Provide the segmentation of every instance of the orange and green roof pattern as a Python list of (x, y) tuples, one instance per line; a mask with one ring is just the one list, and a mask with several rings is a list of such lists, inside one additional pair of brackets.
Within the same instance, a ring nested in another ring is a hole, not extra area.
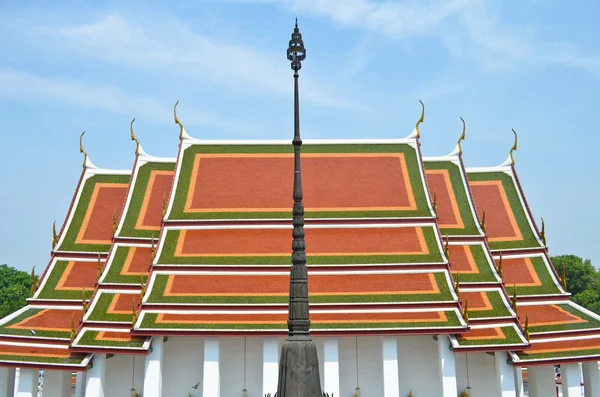
[(140, 301), (140, 291), (98, 291), (89, 309), (84, 318), (84, 324), (101, 323), (121, 323), (131, 325), (134, 312), (137, 308)]
[(438, 218), (438, 224), (443, 235), (459, 235), (482, 236), (467, 189), (466, 178), (460, 164), (457, 159), (458, 164), (453, 161), (427, 161), (424, 158), (425, 173), (430, 196), (436, 202), (436, 214)]
[(455, 280), (459, 280), (461, 285), (468, 283), (498, 283), (499, 279), (495, 270), (491, 256), (484, 242), (470, 242), (466, 243), (460, 242), (453, 242), (451, 238), (448, 247), (448, 255), (452, 273)]
[[(302, 148), (302, 168), (305, 214), (306, 218), (383, 218), (432, 217), (429, 205), (416, 140), (409, 143), (382, 144), (304, 144)], [(195, 144), (184, 148), (176, 177), (174, 198), (167, 215), (169, 220), (262, 219), (290, 219), (292, 203), (293, 148), (290, 144), (235, 145)]]
[(105, 285), (141, 285), (142, 279), (147, 280), (152, 259), (152, 246), (141, 244), (129, 244), (115, 243), (107, 260), (107, 264), (103, 274), (100, 280), (100, 284)]
[(451, 338), (452, 345), (455, 351), (459, 352), (463, 350), (484, 350), (491, 351), (497, 349), (505, 350), (510, 349), (518, 350), (529, 346), (529, 342), (525, 338), (516, 324), (495, 325), (471, 325), (470, 331)]
[[(358, 272), (333, 271), (329, 272), (310, 272), (308, 277), (310, 286), (309, 299), (311, 306), (345, 304), (355, 304), (437, 302), (456, 302), (447, 272), (440, 270), (436, 272), (381, 271), (377, 272), (362, 271)], [(289, 291), (289, 271), (287, 272), (245, 272), (217, 273), (203, 272), (154, 273), (147, 297), (143, 302), (146, 307), (153, 304), (235, 305), (268, 305), (287, 306)]]
[(574, 303), (569, 301), (562, 303), (518, 304), (519, 321), (524, 325), (527, 317), (529, 325), (529, 330), (533, 340), (537, 334), (554, 334), (562, 332), (566, 332), (586, 330), (596, 330), (600, 336), (600, 317), (597, 315), (582, 308)]
[[(463, 332), (466, 328), (466, 324), (457, 309), (432, 309), (402, 310), (398, 309), (376, 310), (325, 310), (313, 309), (310, 314), (311, 326), (311, 333), (315, 335), (334, 332), (387, 331), (405, 331), (414, 332), (420, 329), (430, 333), (432, 328), (439, 332)], [(134, 329), (140, 333), (183, 331), (207, 332), (268, 333), (287, 334), (288, 310), (283, 308), (279, 310), (261, 311), (227, 311), (213, 312), (205, 311), (175, 312), (166, 310), (158, 311), (143, 311)]]
[[(548, 295), (560, 295), (564, 293), (551, 268), (548, 258), (543, 254), (533, 254), (529, 255), (509, 256), (503, 256), (502, 261), (502, 280), (511, 293), (516, 285), (517, 296)], [(495, 257), (496, 262), (499, 266), (500, 261), (499, 257)]]
[(54, 366), (67, 367), (71, 367), (75, 370), (85, 368), (90, 361), (91, 355), (83, 353), (76, 353), (69, 350), (68, 346), (35, 344), (29, 343), (17, 343), (0, 341), (0, 362), (17, 366), (32, 365), (46, 365), (50, 364)]
[(123, 350), (135, 350), (144, 351), (148, 349), (150, 344), (150, 338), (146, 337), (132, 336), (129, 330), (97, 329), (84, 327), (71, 346), (77, 350), (86, 350), (93, 351), (98, 350), (105, 351), (106, 349)]
[(29, 305), (0, 321), (0, 336), (13, 336), (17, 338), (21, 337), (40, 339), (60, 339), (69, 340), (72, 327), (72, 320), (76, 327), (81, 319), (81, 309), (67, 308), (63, 307), (49, 308), (44, 308), (30, 306)]
[[(439, 236), (434, 224), (429, 225), (356, 225), (313, 227), (309, 225), (305, 228), (308, 257), (308, 265), (383, 264), (422, 263), (444, 263)], [(269, 265), (289, 267), (291, 250), (291, 227), (265, 226), (258, 228), (229, 227), (225, 228), (183, 228), (165, 227), (159, 248), (157, 263), (171, 265)]]
[(510, 307), (504, 296), (500, 287), (488, 288), (482, 289), (476, 288), (467, 290), (463, 289), (460, 290), (460, 301), (464, 308), (468, 300), (468, 314), (469, 320), (498, 319), (509, 319), (514, 318), (514, 313), (508, 308)]
[(61, 233), (61, 237), (56, 251), (63, 252), (107, 252), (111, 247), (115, 219), (118, 219), (123, 209), (129, 184), (130, 174), (95, 174), (86, 178), (78, 194), (75, 206), (69, 216), (66, 227)]
[(98, 278), (103, 266), (104, 261), (84, 258), (76, 259), (60, 259), (54, 258), (51, 263), (48, 271), (33, 299), (47, 300), (68, 301), (77, 301), (81, 303), (83, 299), (89, 299), (93, 292)]
[(556, 363), (572, 361), (600, 361), (600, 335), (572, 337), (565, 337), (546, 339), (532, 340), (530, 349), (516, 353), (511, 354), (513, 362), (517, 365), (526, 365), (530, 363), (542, 363), (547, 362), (552, 363)]
[(521, 196), (515, 178), (514, 173), (511, 168), (510, 171), (495, 171), (479, 172), (467, 170), (470, 188), (479, 218), (482, 219), (485, 210), (486, 237), (491, 250), (501, 250), (531, 248), (541, 248), (542, 245), (533, 226), (524, 202)]
[(163, 214), (163, 210), (166, 206), (172, 188), (175, 164), (174, 160), (170, 162), (161, 162), (151, 161), (137, 167), (127, 201), (127, 209), (117, 233), (117, 237), (132, 238), (157, 238), (160, 231)]

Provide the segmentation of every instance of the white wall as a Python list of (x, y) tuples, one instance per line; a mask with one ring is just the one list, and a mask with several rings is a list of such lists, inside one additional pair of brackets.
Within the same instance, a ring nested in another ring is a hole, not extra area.
[[(104, 396), (128, 396), (132, 383), (133, 371), (132, 373), (133, 365), (134, 355), (115, 355), (106, 359), (106, 366), (104, 392)], [(134, 385), (139, 394), (142, 395), (143, 389), (145, 356), (138, 354), (135, 358), (135, 381)]]
[(415, 396), (441, 396), (442, 392), (441, 377), (439, 369), (438, 348), (437, 342), (432, 336), (403, 336), (398, 338), (398, 357), (399, 373), (400, 397), (408, 396), (411, 388)]
[(188, 392), (191, 392), (192, 397), (201, 397), (202, 391), (202, 382), (197, 389), (191, 389), (195, 384), (202, 381), (203, 374), (204, 348), (203, 338), (199, 337), (169, 337), (167, 342), (164, 343), (163, 368), (163, 389), (162, 393), (163, 397), (188, 396)]
[[(496, 397), (497, 390), (496, 385), (495, 362), (494, 356), (484, 353), (468, 353), (468, 370), (472, 396), (483, 397)], [(465, 357), (465, 353), (455, 354), (455, 365), (456, 369), (458, 390), (461, 392), (467, 387), (466, 372), (466, 364)]]

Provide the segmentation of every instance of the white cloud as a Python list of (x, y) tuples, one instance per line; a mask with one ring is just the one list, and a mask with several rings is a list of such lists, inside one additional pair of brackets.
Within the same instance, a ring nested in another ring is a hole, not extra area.
[[(184, 23), (170, 16), (148, 16), (129, 19), (120, 14), (112, 13), (88, 23), (54, 27), (44, 26), (33, 29), (30, 33), (46, 47), (83, 57), (128, 67), (134, 70), (141, 70), (167, 74), (187, 80), (190, 84), (227, 86), (231, 89), (282, 95), (289, 95), (291, 88), (291, 73), (286, 62), (282, 60), (281, 53), (273, 54), (244, 45), (217, 39), (197, 33)], [(316, 82), (303, 91), (303, 99), (319, 105), (336, 108), (355, 108), (359, 105), (350, 103), (333, 88), (323, 83)]]
[[(8, 69), (0, 69), (0, 98), (16, 101), (46, 101), (59, 103), (80, 108), (101, 110), (129, 116), (134, 115), (158, 122), (172, 121), (166, 117), (171, 114), (173, 105), (162, 102), (152, 97), (132, 95), (119, 88), (108, 85), (93, 84), (75, 80), (49, 78), (21, 71)], [(186, 114), (186, 124), (193, 125), (222, 124), (221, 120), (211, 115), (195, 112), (188, 117)]]

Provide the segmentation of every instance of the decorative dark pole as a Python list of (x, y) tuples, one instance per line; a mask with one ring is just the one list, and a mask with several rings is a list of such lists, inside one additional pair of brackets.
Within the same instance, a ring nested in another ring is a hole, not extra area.
[(298, 72), (301, 68), (301, 62), (305, 59), (306, 53), (297, 21), (287, 51), (287, 57), (291, 62), (291, 67), (294, 72), (294, 137), (293, 141), (294, 151), (293, 227), (292, 258), (290, 285), (288, 327), (288, 337), (282, 347), (279, 368), (279, 373), (277, 397), (322, 397), (319, 373), (319, 367), (316, 348), (310, 334), (310, 327), (308, 297), (308, 284), (305, 247), (304, 216), (300, 153), (302, 142), (300, 135), (299, 117)]

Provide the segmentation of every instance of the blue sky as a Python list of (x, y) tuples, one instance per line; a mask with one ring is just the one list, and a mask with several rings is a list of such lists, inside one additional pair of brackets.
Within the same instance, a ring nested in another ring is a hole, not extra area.
[(552, 254), (573, 253), (590, 259), (600, 267), (600, 254), (595, 249), (600, 212), (592, 206), (600, 200), (597, 112), (600, 100), (600, 3), (595, 1), (523, 0), (407, 0), (399, 1), (349, 0), (115, 1), (0, 1), (0, 204), (2, 224), (0, 231), (0, 261), (28, 271), (33, 265), (41, 272), (49, 257), (52, 221), (63, 221), (80, 173), (82, 158), (78, 151), (78, 135), (86, 129), (85, 146), (93, 162), (102, 168), (131, 169), (135, 146), (129, 139), (128, 122), (136, 116), (136, 133), (146, 152), (158, 156), (176, 156), (179, 130), (172, 122), (172, 105), (180, 99), (178, 113), (188, 132), (197, 138), (251, 139), (292, 137), (292, 73), (284, 55), (296, 15), (308, 50), (301, 74), (301, 131), (304, 138), (391, 138), (408, 136), (420, 114), (419, 98), (426, 102), (426, 121), (421, 127), (423, 155), (434, 156), (450, 153), (461, 133), (460, 115), (467, 121), (467, 139), (463, 146), (466, 166), (492, 166), (504, 161), (513, 142), (511, 127), (519, 131), (519, 149), (515, 154), (517, 170), (535, 216), (546, 219), (548, 242)]

